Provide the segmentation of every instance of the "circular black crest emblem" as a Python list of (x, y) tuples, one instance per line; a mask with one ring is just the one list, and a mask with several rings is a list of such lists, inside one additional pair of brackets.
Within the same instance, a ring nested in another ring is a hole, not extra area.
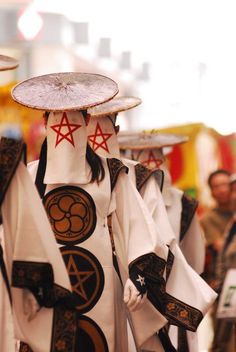
[(76, 301), (78, 311), (82, 314), (92, 309), (99, 299), (102, 293), (104, 286), (104, 275), (103, 270), (101, 265), (95, 256), (88, 251), (82, 248), (71, 246), (73, 247), (62, 247), (60, 248), (64, 261), (66, 265), (73, 291)]
[(96, 208), (93, 200), (89, 194), (81, 188), (73, 186), (63, 186), (50, 191), (44, 198), (44, 205), (46, 210), (53, 230), (57, 240), (61, 244), (77, 244), (83, 242), (91, 236), (95, 228), (97, 219), (96, 216)]
[(108, 347), (106, 339), (100, 327), (91, 319), (85, 316), (81, 316), (79, 319), (78, 326), (78, 343), (77, 341), (78, 346), (83, 346), (83, 350), (85, 351), (94, 352), (109, 352)]

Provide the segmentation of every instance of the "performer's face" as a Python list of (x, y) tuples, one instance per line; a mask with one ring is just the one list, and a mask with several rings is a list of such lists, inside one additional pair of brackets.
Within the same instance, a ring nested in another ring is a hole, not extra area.
[(230, 200), (230, 192), (231, 194), (230, 187), (230, 181), (229, 176), (223, 173), (219, 173), (214, 176), (211, 181), (211, 192), (213, 197), (219, 205), (225, 205), (229, 204)]

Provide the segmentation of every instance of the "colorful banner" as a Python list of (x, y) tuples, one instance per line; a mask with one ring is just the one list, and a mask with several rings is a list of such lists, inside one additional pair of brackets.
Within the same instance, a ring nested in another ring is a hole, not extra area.
[(11, 90), (16, 83), (17, 82), (13, 82), (5, 86), (0, 86), (0, 135), (8, 137), (17, 138), (23, 137), (27, 144), (28, 154), (28, 161), (30, 161), (37, 158), (39, 153), (40, 147), (45, 134), (45, 130), (42, 116), (44, 112), (28, 108), (14, 102), (11, 96)]
[(232, 133), (232, 134), (224, 136), (219, 136), (218, 139), (219, 150), (221, 159), (221, 167), (228, 170), (233, 173), (235, 173), (236, 171), (236, 133)]
[(197, 188), (198, 162), (195, 145), (196, 139), (200, 131), (206, 127), (202, 124), (190, 124), (161, 129), (153, 131), (155, 132), (166, 133), (170, 133), (187, 136), (189, 137), (189, 141), (185, 143), (178, 145), (174, 146), (172, 152), (167, 155), (168, 164), (172, 178), (173, 183), (179, 188), (184, 190), (190, 194), (196, 197)]

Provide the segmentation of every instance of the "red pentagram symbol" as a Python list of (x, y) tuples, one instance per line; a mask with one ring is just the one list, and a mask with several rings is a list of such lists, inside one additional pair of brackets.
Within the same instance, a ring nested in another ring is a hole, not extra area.
[[(145, 166), (153, 168), (159, 168), (159, 167), (162, 163), (162, 160), (159, 158), (155, 158), (155, 157), (152, 150), (149, 152), (148, 159), (143, 161), (142, 160), (142, 164)], [(153, 166), (154, 163), (154, 167)]]
[[(55, 147), (64, 139), (65, 139), (74, 146), (75, 146), (74, 143), (73, 132), (80, 128), (82, 126), (78, 124), (70, 124), (67, 116), (66, 112), (63, 112), (63, 115), (59, 124), (51, 126), (50, 126), (57, 134), (57, 136), (56, 140)], [(67, 131), (69, 132), (62, 132), (61, 129), (67, 127)]]
[[(91, 135), (88, 136), (88, 140), (92, 143), (92, 147), (95, 152), (100, 147), (103, 149), (108, 153), (109, 153), (108, 144), (107, 146), (107, 141), (112, 135), (112, 133), (103, 133), (103, 132), (99, 124), (100, 123), (97, 123), (95, 131), (95, 134)], [(103, 140), (100, 143), (99, 140), (98, 142), (99, 138)]]

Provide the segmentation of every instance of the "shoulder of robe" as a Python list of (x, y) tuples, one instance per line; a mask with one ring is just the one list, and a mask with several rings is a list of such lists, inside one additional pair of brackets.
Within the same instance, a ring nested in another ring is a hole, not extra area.
[(21, 161), (23, 154), (25, 158), (26, 150), (25, 145), (23, 141), (16, 140), (8, 138), (2, 137), (0, 141), (0, 204), (2, 204), (5, 195), (9, 185), (20, 161)]
[(162, 170), (158, 169), (151, 170), (146, 167), (140, 163), (139, 163), (135, 165), (136, 185), (137, 190), (140, 191), (141, 189), (149, 179), (152, 176), (154, 176), (157, 183), (161, 191), (163, 187), (164, 177), (164, 173)]
[(182, 241), (190, 225), (198, 206), (198, 201), (195, 199), (189, 196), (184, 193), (182, 197), (182, 210), (181, 217), (180, 236), (180, 242)]
[(124, 172), (128, 173), (128, 167), (123, 164), (121, 160), (114, 158), (107, 158), (107, 163), (110, 175), (111, 185), (111, 190), (112, 192), (114, 188), (118, 179), (120, 172)]

